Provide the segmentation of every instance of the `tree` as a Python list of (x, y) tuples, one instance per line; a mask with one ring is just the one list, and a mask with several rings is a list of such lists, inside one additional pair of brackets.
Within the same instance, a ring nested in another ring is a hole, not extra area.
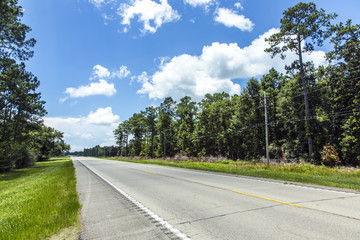
[(199, 155), (210, 155), (214, 156), (219, 155), (224, 155), (228, 154), (228, 136), (227, 131), (230, 124), (231, 115), (233, 114), (231, 108), (230, 97), (228, 93), (222, 92), (223, 93), (206, 94), (204, 100), (203, 98), (200, 104), (200, 111), (197, 115), (197, 120), (196, 137), (196, 142), (195, 142), (198, 146)]
[(267, 107), (268, 115), (268, 123), (274, 123), (269, 125), (269, 141), (274, 143), (277, 146), (279, 146), (279, 142), (281, 135), (279, 131), (277, 122), (278, 118), (278, 105), (277, 107), (279, 93), (283, 85), (285, 85), (285, 78), (282, 73), (277, 72), (273, 67), (268, 74), (264, 75), (262, 79), (261, 78), (261, 83), (262, 89), (266, 91), (268, 109)]
[(191, 97), (186, 96), (179, 100), (181, 101), (177, 105), (176, 111), (176, 115), (177, 119), (176, 126), (177, 131), (176, 132), (177, 146), (180, 152), (186, 152), (186, 153), (194, 151), (191, 140), (195, 127), (195, 118), (197, 109), (195, 101), (191, 101)]
[(142, 150), (142, 143), (145, 131), (145, 118), (143, 114), (141, 113), (134, 113), (132, 117), (130, 117), (128, 121), (129, 122), (130, 130), (131, 135), (132, 133), (133, 139), (131, 140), (133, 144), (132, 145), (131, 154), (136, 156), (140, 155), (140, 154)]
[(44, 161), (48, 160), (51, 156), (58, 156), (62, 155), (66, 151), (70, 150), (70, 146), (65, 143), (63, 139), (63, 133), (58, 131), (53, 128), (45, 126), (42, 126), (41, 130), (36, 133), (35, 134), (35, 140), (37, 147), (39, 150), (39, 161)]
[(250, 160), (257, 159), (261, 156), (265, 156), (265, 139), (264, 116), (264, 112), (263, 95), (261, 91), (261, 86), (258, 80), (254, 78), (251, 78), (242, 92), (239, 98), (236, 108), (235, 115), (232, 120), (232, 124), (233, 134), (237, 134), (240, 139), (240, 148), (238, 151), (240, 157)]
[(29, 139), (29, 133), (33, 130), (39, 128), (41, 121), (40, 117), (44, 115), (46, 112), (44, 108), (44, 101), (41, 100), (41, 94), (35, 91), (39, 85), (38, 79), (25, 70), (25, 64), (13, 64), (7, 65), (7, 63), (1, 62), (2, 71), (0, 77), (0, 120), (0, 145), (1, 149), (0, 154), (0, 161), (3, 162), (0, 167), (8, 170), (14, 167), (18, 158), (24, 159), (24, 154), (20, 154), (24, 148), (23, 146)]
[(175, 133), (174, 126), (174, 119), (176, 108), (176, 101), (175, 101), (170, 97), (168, 97), (164, 99), (164, 100), (160, 105), (158, 109), (158, 125), (159, 143), (158, 148), (159, 155), (168, 156), (173, 156), (175, 153), (174, 143), (175, 138), (174, 137)]
[[(126, 120), (118, 125), (118, 127), (114, 132), (115, 137), (116, 141), (120, 148), (120, 153), (118, 153), (122, 156), (128, 156), (128, 142), (130, 131), (130, 126), (128, 121)], [(123, 153), (123, 149), (125, 148), (125, 153)]]
[(299, 69), (300, 73), (304, 95), (306, 122), (306, 130), (308, 137), (308, 144), (309, 160), (311, 160), (313, 152), (313, 141), (311, 136), (309, 123), (310, 115), (310, 107), (308, 97), (307, 82), (304, 68), (303, 53), (314, 51), (314, 45), (322, 46), (323, 42), (329, 35), (329, 31), (331, 27), (331, 20), (335, 18), (337, 14), (326, 14), (324, 9), (318, 10), (313, 2), (307, 3), (303, 3), (301, 2), (296, 5), (284, 11), (281, 21), (280, 31), (266, 39), (271, 46), (264, 51), (270, 52), (272, 57), (279, 54), (283, 60), (285, 57), (285, 53), (289, 51), (294, 52), (298, 57), (298, 59), (293, 66)]
[(151, 107), (147, 107), (144, 113), (145, 115), (145, 123), (148, 131), (150, 135), (150, 145), (148, 154), (151, 158), (154, 156), (155, 138), (157, 131), (156, 127), (157, 121), (157, 108), (153, 106), (149, 106)]
[(41, 101), (40, 93), (36, 91), (39, 86), (39, 80), (25, 69), (25, 64), (23, 61), (27, 60), (33, 56), (33, 52), (30, 48), (34, 47), (36, 41), (32, 38), (27, 40), (27, 33), (32, 30), (26, 25), (21, 23), (20, 19), (23, 15), (23, 11), (17, 0), (2, 0), (0, 3), (0, 110), (0, 171), (9, 170), (18, 165), (17, 163), (26, 161), (29, 150), (25, 143), (29, 140), (31, 130), (40, 129), (40, 119), (46, 112), (44, 108), (44, 101)]
[(30, 27), (20, 22), (20, 19), (23, 15), (23, 11), (22, 7), (18, 5), (18, 0), (2, 0), (0, 3), (0, 59), (17, 59), (21, 61), (27, 60), (33, 56), (33, 51), (29, 50), (34, 46), (36, 42), (34, 38), (27, 39), (26, 34), (31, 31)]
[(328, 60), (332, 63), (327, 69), (328, 79), (327, 77), (326, 85), (330, 87), (331, 105), (333, 114), (338, 117), (339, 113), (344, 114), (344, 118), (336, 121), (337, 125), (341, 127), (342, 133), (338, 140), (342, 151), (342, 156), (347, 164), (358, 165), (360, 162), (360, 143), (359, 139), (360, 133), (360, 55), (360, 24), (353, 25), (350, 19), (345, 23), (347, 24), (340, 23), (332, 27), (335, 34), (331, 41), (334, 45), (334, 50), (327, 54)]

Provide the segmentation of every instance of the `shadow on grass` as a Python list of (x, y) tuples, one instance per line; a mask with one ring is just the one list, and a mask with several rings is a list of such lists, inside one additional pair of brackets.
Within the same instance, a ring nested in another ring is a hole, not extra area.
[(64, 161), (70, 160), (68, 159), (70, 158), (63, 157), (59, 157), (57, 158), (50, 158), (49, 160), (36, 162), (35, 165), (29, 167), (18, 169), (14, 169), (9, 172), (1, 173), (0, 174), (0, 181), (8, 181), (29, 176), (37, 172), (40, 172), (51, 164), (52, 165), (57, 163), (60, 164)]
[(9, 172), (4, 173), (0, 173), (0, 181), (5, 181), (14, 180), (18, 178), (25, 177), (30, 175), (37, 171), (37, 170), (46, 167), (44, 166), (36, 166), (36, 165), (31, 167), (20, 169), (15, 169)]

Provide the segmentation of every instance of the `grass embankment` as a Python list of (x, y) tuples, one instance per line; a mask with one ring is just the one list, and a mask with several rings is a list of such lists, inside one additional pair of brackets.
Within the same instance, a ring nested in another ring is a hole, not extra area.
[[(69, 158), (58, 158), (45, 162), (37, 162), (32, 168), (20, 169), (7, 173), (0, 174), (0, 239), (45, 239), (58, 234), (63, 230), (70, 227), (72, 232), (80, 231), (80, 206), (76, 189), (76, 181), (75, 174), (72, 162)], [(76, 235), (77, 233), (71, 233)]]
[(288, 165), (278, 165), (254, 164), (242, 161), (241, 162), (237, 162), (225, 160), (217, 163), (205, 162), (181, 161), (180, 162), (160, 160), (137, 160), (109, 158), (107, 159), (114, 160), (125, 161), (132, 162), (176, 167), (201, 170), (248, 176), (273, 179), (287, 181), (335, 187), (352, 189), (360, 191), (360, 169), (338, 168), (331, 168), (323, 166), (316, 166), (308, 164)]

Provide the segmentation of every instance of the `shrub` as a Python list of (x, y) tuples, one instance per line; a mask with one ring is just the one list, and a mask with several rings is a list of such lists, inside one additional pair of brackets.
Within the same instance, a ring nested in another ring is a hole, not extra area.
[(333, 146), (329, 143), (327, 143), (324, 147), (322, 153), (322, 162), (324, 165), (333, 167), (338, 165), (341, 164), (341, 159), (340, 161), (339, 155), (334, 146)]

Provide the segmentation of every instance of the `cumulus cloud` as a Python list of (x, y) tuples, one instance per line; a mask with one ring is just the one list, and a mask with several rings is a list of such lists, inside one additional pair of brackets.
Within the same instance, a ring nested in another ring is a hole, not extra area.
[(121, 4), (118, 10), (118, 14), (122, 17), (122, 24), (125, 25), (124, 32), (127, 32), (131, 24), (131, 20), (138, 16), (138, 22), (143, 23), (143, 28), (141, 31), (144, 33), (155, 33), (159, 27), (160, 27), (165, 23), (173, 22), (179, 20), (180, 16), (177, 11), (172, 9), (172, 7), (168, 4), (167, 0), (160, 0), (160, 3), (150, 0), (135, 0), (130, 4)]
[(100, 78), (99, 82), (91, 83), (89, 84), (91, 85), (81, 86), (77, 88), (69, 87), (71, 88), (66, 88), (65, 93), (69, 95), (69, 97), (74, 98), (85, 97), (94, 95), (98, 95), (113, 96), (116, 92), (116, 90), (113, 83), (109, 84), (106, 80)]
[(66, 142), (71, 145), (72, 151), (82, 150), (86, 147), (92, 147), (97, 144), (102, 143), (101, 145), (115, 145), (115, 140), (113, 134), (113, 132), (116, 128), (120, 122), (120, 117), (112, 112), (112, 107), (107, 107), (105, 108), (99, 108), (95, 111), (91, 111), (87, 116), (83, 117), (69, 118), (71, 117), (48, 117), (44, 118), (44, 124), (48, 126), (52, 127), (64, 133), (64, 137)]
[(131, 73), (126, 66), (122, 65), (119, 70), (111, 72), (111, 78), (124, 78), (128, 77)]
[(214, 3), (216, 1), (214, 0), (184, 0), (185, 3), (190, 5), (194, 7), (201, 6), (205, 6), (205, 7), (210, 5)]
[[(138, 93), (148, 95), (150, 99), (160, 99), (169, 96), (178, 99), (186, 95), (190, 96), (194, 99), (199, 100), (207, 93), (212, 93), (225, 91), (231, 94), (236, 94), (240, 93), (240, 86), (231, 80), (236, 79), (255, 77), (265, 74), (273, 67), (279, 71), (283, 72), (284, 65), (288, 65), (298, 58), (292, 53), (288, 53), (285, 61), (278, 57), (271, 59), (270, 54), (263, 51), (270, 46), (264, 39), (279, 31), (278, 29), (271, 29), (256, 39), (248, 46), (241, 48), (235, 43), (226, 44), (216, 42), (209, 46), (204, 46), (200, 56), (194, 56), (186, 54), (175, 56), (169, 61), (160, 65), (159, 70), (151, 76), (144, 73), (137, 77), (142, 86)], [(314, 51), (311, 55), (304, 54), (304, 61), (313, 61), (316, 66), (325, 64), (325, 53), (321, 51)]]
[(106, 68), (100, 65), (96, 65), (93, 67), (93, 71), (91, 79), (102, 78), (106, 78), (110, 77), (110, 71)]
[(108, 108), (100, 108), (96, 110), (98, 111), (93, 112), (91, 111), (88, 116), (87, 119), (89, 123), (103, 125), (109, 125), (113, 123), (114, 122), (118, 122), (119, 120), (119, 116), (115, 115), (112, 112), (112, 108), (110, 107), (106, 107)]
[(98, 79), (113, 78), (124, 78), (128, 77), (131, 73), (130, 70), (128, 70), (127, 66), (122, 65), (119, 70), (113, 71), (108, 70), (107, 68), (100, 65), (95, 65), (93, 68), (93, 72), (91, 78), (90, 76), (90, 80)]
[(241, 30), (242, 31), (249, 31), (249, 32), (253, 30), (254, 24), (251, 20), (247, 18), (243, 15), (239, 15), (234, 11), (230, 9), (224, 8), (218, 8), (218, 9), (215, 14), (214, 21), (220, 23), (221, 23), (228, 27), (235, 27)]
[(171, 96), (178, 100), (185, 95), (191, 96), (193, 99), (198, 100), (202, 98), (206, 93), (212, 93), (225, 91), (234, 94), (240, 94), (240, 87), (238, 84), (234, 84), (230, 79), (224, 78), (211, 74), (206, 63), (200, 57), (192, 56), (184, 54), (173, 58), (170, 62), (160, 66), (160, 71), (156, 72), (151, 78), (147, 78), (146, 72), (139, 76), (138, 80), (142, 83), (142, 88), (137, 92), (143, 94), (148, 94), (150, 98), (163, 98), (167, 96)]

